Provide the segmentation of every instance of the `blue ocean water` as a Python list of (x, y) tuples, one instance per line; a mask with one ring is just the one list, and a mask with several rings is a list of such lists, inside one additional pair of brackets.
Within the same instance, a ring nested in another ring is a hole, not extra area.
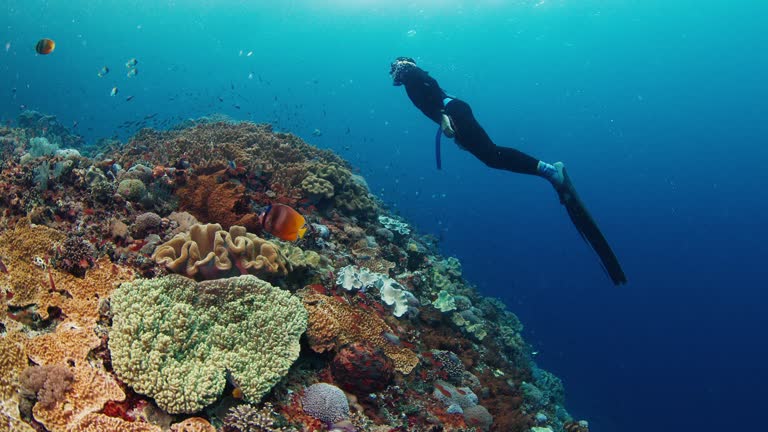
[[(74, 125), (91, 143), (100, 137), (130, 135), (120, 124), (152, 116), (151, 125), (221, 112), (237, 119), (269, 122), (320, 147), (335, 149), (359, 168), (374, 192), (423, 232), (437, 235), (446, 254), (461, 258), (465, 276), (484, 293), (502, 298), (526, 325), (526, 336), (539, 352), (537, 362), (565, 380), (567, 408), (597, 431), (714, 431), (760, 421), (752, 416), (764, 405), (768, 374), (766, 267), (768, 253), (766, 173), (768, 124), (768, 34), (763, 30), (768, 4), (761, 2), (622, 0), (605, 1), (401, 0), (258, 1), (6, 0), (0, 6), (0, 120), (14, 120), (22, 107), (56, 115), (66, 125)], [(445, 140), (442, 172), (434, 169), (434, 127), (388, 79), (389, 62), (400, 54), (414, 57), (447, 91), (471, 103), (478, 119), (498, 144), (516, 147), (546, 161), (565, 160), (576, 186), (620, 258), (631, 282), (624, 288), (611, 287), (595, 257), (575, 232), (550, 186), (543, 180), (489, 169)], [(57, 50), (49, 56), (36, 56), (33, 47), (41, 36), (56, 39)], [(136, 57), (139, 75), (128, 78), (125, 62)], [(111, 72), (100, 79), (96, 73), (106, 64)]]

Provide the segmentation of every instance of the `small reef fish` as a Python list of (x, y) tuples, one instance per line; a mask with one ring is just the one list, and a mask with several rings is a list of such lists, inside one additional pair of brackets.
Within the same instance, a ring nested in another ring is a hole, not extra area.
[(129, 69), (133, 68), (138, 64), (138, 60), (134, 58), (132, 58), (126, 62), (125, 66)]
[(103, 77), (108, 74), (110, 70), (109, 69), (107, 66), (103, 66), (99, 71), (97, 74), (97, 75), (99, 78)]
[(41, 55), (45, 55), (49, 54), (54, 51), (56, 43), (51, 39), (43, 38), (38, 41), (35, 48), (36, 52)]
[(110, 96), (116, 96), (118, 93), (118, 87), (116, 86), (114, 87), (113, 87), (110, 93)]
[(138, 69), (136, 68), (131, 68), (127, 73), (127, 77), (129, 78), (138, 75)]
[(130, 96), (127, 96), (125, 100), (126, 102), (130, 101), (135, 97), (132, 95), (128, 95)]
[(308, 228), (305, 218), (295, 210), (289, 206), (281, 204), (274, 204), (268, 206), (263, 213), (259, 214), (259, 221), (265, 231), (285, 241), (296, 241), (303, 238)]

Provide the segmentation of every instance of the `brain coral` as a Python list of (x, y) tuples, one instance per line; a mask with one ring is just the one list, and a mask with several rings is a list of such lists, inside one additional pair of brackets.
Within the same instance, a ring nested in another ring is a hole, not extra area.
[(171, 271), (199, 279), (213, 279), (249, 273), (262, 277), (266, 277), (272, 274), (285, 276), (288, 272), (284, 258), (279, 252), (278, 246), (255, 235), (247, 232), (245, 228), (237, 225), (230, 227), (229, 231), (224, 231), (220, 224), (191, 225), (189, 232), (178, 234), (168, 242), (159, 246), (153, 253), (153, 259), (160, 264), (164, 264)]
[(320, 420), (327, 424), (332, 424), (348, 418), (350, 414), (348, 401), (344, 392), (336, 386), (326, 383), (317, 383), (307, 387), (301, 400), (304, 412), (315, 418)]
[(140, 393), (153, 397), (159, 406), (171, 413), (194, 413), (217, 399), (224, 389), (228, 374), (242, 390), (247, 401), (257, 402), (284, 376), (300, 352), (299, 339), (307, 325), (307, 313), (298, 298), (251, 275), (202, 282), (198, 283), (183, 276), (171, 275), (162, 278), (141, 280), (124, 284), (114, 292), (111, 301), (114, 317), (109, 339), (114, 369), (119, 377)]

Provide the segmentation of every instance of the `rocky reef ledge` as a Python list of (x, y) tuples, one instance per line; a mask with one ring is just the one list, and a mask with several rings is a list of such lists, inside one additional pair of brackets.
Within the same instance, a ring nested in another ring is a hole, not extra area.
[[(387, 210), (348, 163), (330, 151), (317, 149), (291, 134), (273, 132), (268, 125), (207, 119), (190, 121), (168, 131), (142, 129), (127, 142), (104, 140), (84, 151), (81, 140), (55, 124), (55, 117), (36, 115), (38, 120), (0, 129), (0, 300), (0, 431), (379, 431), (421, 431), (586, 432), (587, 422), (573, 420), (564, 407), (564, 388), (559, 378), (537, 367), (523, 338), (521, 321), (498, 300), (482, 296), (463, 277), (459, 260), (440, 256), (435, 239), (421, 234)], [(312, 228), (302, 241), (287, 243), (265, 233), (256, 215), (271, 202), (289, 205), (304, 215)]]

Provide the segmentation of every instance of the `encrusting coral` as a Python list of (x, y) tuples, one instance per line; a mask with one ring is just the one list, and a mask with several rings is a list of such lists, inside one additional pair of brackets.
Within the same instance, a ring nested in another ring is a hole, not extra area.
[(315, 351), (320, 353), (333, 349), (337, 349), (344, 345), (360, 341), (366, 341), (372, 345), (383, 350), (384, 354), (394, 362), (396, 371), (406, 374), (410, 373), (419, 361), (418, 356), (409, 349), (392, 343), (384, 335), (393, 334), (393, 330), (376, 314), (357, 308), (328, 296), (309, 291), (301, 292), (305, 307), (309, 313), (309, 320), (307, 335), (311, 348)]
[(207, 175), (194, 176), (179, 190), (180, 202), (180, 209), (195, 215), (199, 220), (215, 222), (226, 228), (236, 225), (244, 226), (248, 229), (254, 230), (260, 227), (257, 215), (250, 210), (249, 199), (245, 193), (246, 189), (243, 185), (225, 179), (224, 171)]
[(112, 296), (113, 322), (109, 342), (114, 368), (118, 376), (140, 393), (153, 397), (159, 406), (170, 413), (194, 413), (212, 403), (222, 392), (229, 374), (248, 400), (258, 402), (287, 371), (299, 354), (299, 337), (307, 327), (307, 314), (298, 298), (251, 275), (199, 282), (177, 275), (170, 275), (160, 278), (123, 284)]
[(190, 227), (189, 232), (177, 234), (172, 240), (157, 247), (152, 256), (157, 263), (164, 265), (173, 272), (199, 279), (213, 279), (242, 274), (252, 274), (266, 278), (274, 275), (283, 276), (288, 273), (285, 259), (279, 252), (277, 245), (248, 232), (242, 226), (232, 226), (227, 232), (218, 224), (196, 225)]

